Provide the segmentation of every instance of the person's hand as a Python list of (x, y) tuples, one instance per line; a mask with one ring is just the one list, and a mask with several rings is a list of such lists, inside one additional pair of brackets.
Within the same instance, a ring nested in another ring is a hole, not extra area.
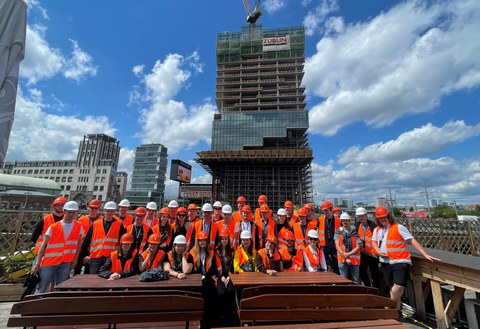
[(427, 254), (425, 257), (426, 259), (432, 262), (437, 261), (441, 261), (441, 259), (431, 256)]
[(90, 262), (90, 256), (86, 256), (85, 258), (84, 256), (84, 264), (89, 264)]
[(108, 280), (111, 281), (116, 280), (120, 278), (120, 274), (118, 273), (112, 273), (109, 278)]
[(187, 277), (185, 273), (181, 272), (178, 272), (177, 274), (177, 278), (180, 279), (186, 279), (186, 277)]
[(276, 275), (277, 273), (277, 271), (273, 270), (267, 270), (267, 272), (265, 272), (269, 275)]
[(30, 272), (33, 275), (39, 272), (40, 270), (40, 264), (37, 262), (32, 268)]

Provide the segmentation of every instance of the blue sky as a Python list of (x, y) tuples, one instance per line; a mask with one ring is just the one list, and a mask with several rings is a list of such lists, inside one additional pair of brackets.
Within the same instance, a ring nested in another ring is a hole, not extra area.
[[(266, 0), (261, 2), (264, 14), (259, 21), (267, 29), (288, 26), (306, 26), (306, 45), (305, 84), (310, 120), (310, 142), (315, 158), (312, 165), (315, 191), (319, 200), (340, 197), (373, 204), (375, 196), (386, 196), (390, 190), (401, 204), (426, 203), (422, 193), (425, 183), (432, 197), (459, 203), (479, 203), (480, 179), (480, 114), (480, 37), (480, 2), (476, 0), (441, 1), (404, 1)], [(246, 15), (242, 0), (112, 1), (51, 1), (29, 0), (26, 55), (21, 65), (16, 114), (7, 155), (8, 160), (74, 159), (82, 136), (89, 133), (106, 133), (119, 139), (122, 148), (119, 169), (131, 173), (134, 148), (143, 143), (163, 143), (169, 150), (169, 160), (178, 158), (193, 165), (193, 182), (210, 183), (212, 178), (194, 162), (195, 152), (210, 149), (211, 127), (215, 106), (215, 50), (216, 34), (223, 31), (239, 31)], [(176, 195), (179, 184), (168, 180), (166, 195)]]

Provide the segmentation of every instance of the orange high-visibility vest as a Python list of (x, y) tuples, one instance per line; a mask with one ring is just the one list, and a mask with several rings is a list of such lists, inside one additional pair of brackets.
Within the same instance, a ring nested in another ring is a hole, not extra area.
[[(259, 234), (259, 248), (263, 248), (264, 247), (263, 230), (263, 222), (261, 218), (259, 218), (257, 222), (257, 219), (256, 222)], [(269, 219), (268, 220), (268, 224), (267, 237), (271, 235), (274, 236), (275, 234), (275, 223), (273, 220)]]
[[(240, 238), (242, 227), (242, 221), (235, 223), (234, 237), (234, 239), (233, 246), (234, 244), (234, 249), (236, 249), (241, 246), (240, 245)], [(251, 232), (252, 238), (253, 247), (255, 248), (258, 239), (259, 239), (258, 235), (262, 234), (258, 232), (257, 231), (258, 227), (256, 225), (253, 221), (248, 222), (251, 228)]]
[(108, 257), (112, 252), (116, 250), (118, 244), (119, 238), (120, 228), (122, 224), (119, 220), (113, 219), (113, 223), (111, 225), (108, 233), (105, 233), (103, 222), (103, 218), (102, 220), (96, 220), (93, 224), (93, 229), (92, 240), (90, 246), (90, 257), (95, 258)]
[(282, 227), (282, 228), (277, 234), (278, 247), (279, 249), (283, 248), (287, 248), (286, 244), (285, 235), (286, 232), (290, 230), (286, 227)]
[[(89, 230), (92, 223), (88, 215), (83, 215), (85, 216), (81, 216), (78, 220), (82, 225), (84, 229), (84, 233), (86, 234)], [(100, 216), (94, 221), (99, 220), (103, 220), (103, 216)]]
[[(386, 248), (386, 252), (389, 258), (396, 261), (403, 260), (410, 260), (411, 255), (408, 249), (407, 244), (399, 232), (398, 224), (394, 224), (390, 226), (387, 235)], [(377, 227), (374, 232), (379, 243), (378, 238), (378, 232), (381, 227)]]
[[(213, 250), (210, 250), (208, 257), (206, 254), (205, 265), (205, 272), (208, 272), (213, 261), (214, 256), (215, 257), (216, 265), (217, 265), (217, 269), (221, 274), (222, 272), (222, 266), (220, 260)], [(197, 258), (198, 260), (197, 254), (196, 254), (194, 249), (193, 248), (190, 252), (193, 258), (193, 264), (196, 269), (197, 263)], [(199, 270), (198, 268), (197, 271)]]
[(321, 265), (321, 261), (323, 257), (323, 253), (321, 249), (317, 248), (316, 253), (317, 251), (317, 258), (313, 253), (310, 247), (306, 247), (303, 251), (303, 252), (307, 257), (312, 267), (318, 270), (319, 269)]
[(232, 216), (233, 218), (233, 220), (235, 223), (241, 221), (242, 219), (242, 217), (240, 211), (236, 210), (238, 211), (233, 212)]
[[(261, 208), (256, 208), (254, 214), (254, 219), (257, 223), (258, 220), (261, 220), (260, 209)], [(269, 220), (273, 220), (273, 210), (271, 209), (269, 209), (268, 214), (268, 218)]]
[(121, 259), (118, 258), (118, 252), (117, 250), (111, 253), (110, 258), (112, 266), (111, 267), (110, 271), (114, 273), (121, 273), (121, 272), (130, 270), (132, 264), (137, 252), (135, 248), (131, 256), (126, 262), (124, 267), (122, 270), (122, 266)]
[(287, 272), (298, 272), (302, 271), (303, 267), (303, 250), (300, 250), (302, 249), (296, 251), (296, 255), (292, 257), (293, 256), (289, 253), (287, 249), (279, 249), (278, 251), (281, 257), (282, 261), (291, 260), (293, 265), (289, 268), (285, 268), (283, 269)]
[(309, 230), (315, 229), (316, 223), (311, 223), (314, 221), (310, 221), (312, 222), (307, 223), (307, 227), (305, 231), (305, 236), (303, 233), (301, 229), (301, 222), (299, 222), (295, 223), (293, 227), (293, 231), (295, 238), (295, 248), (298, 249), (302, 249), (308, 246), (308, 243), (305, 241), (308, 239), (307, 235)]
[[(341, 252), (346, 253), (346, 248), (344, 244), (343, 243), (343, 234), (345, 233), (342, 229), (342, 231), (339, 230), (337, 234), (338, 234), (338, 238), (339, 246)], [(358, 251), (358, 252), (348, 257), (352, 261), (352, 265), (360, 265), (360, 251)], [(357, 238), (356, 236), (354, 237), (350, 237), (352, 244), (352, 249), (356, 248), (357, 244), (356, 243)], [(341, 253), (337, 253), (337, 261), (343, 263), (347, 261), (343, 257), (339, 254)]]
[[(171, 229), (170, 232), (166, 232), (167, 234), (166, 238), (160, 231), (160, 225), (155, 225), (152, 229), (152, 230), (154, 234), (158, 234), (161, 238), (161, 242), (160, 243), (159, 248), (165, 249), (170, 246), (171, 240), (172, 242), (172, 238), (173, 234)], [(167, 225), (171, 225), (168, 223), (164, 224)]]
[[(324, 246), (326, 245), (325, 226), (325, 222), (326, 220), (324, 215), (323, 215), (319, 217), (318, 222), (318, 226), (319, 244), (320, 246)], [(339, 218), (335, 217), (334, 218), (334, 232), (338, 230), (341, 226), (341, 222)]]
[[(233, 219), (232, 218), (228, 224), (227, 228), (229, 232), (230, 243), (232, 247), (233, 245), (234, 234), (235, 228), (235, 223)], [(224, 221), (226, 220), (221, 220), (215, 223), (217, 226), (217, 232), (221, 232), (220, 231), (224, 226), (225, 228)]]
[[(165, 252), (159, 249), (157, 249), (157, 252), (155, 256), (152, 263), (152, 259), (149, 260), (145, 269), (146, 270), (150, 269), (151, 268), (157, 268), (160, 264), (161, 266), (160, 261), (162, 261), (165, 254)], [(141, 255), (144, 260), (147, 259), (148, 255), (148, 251), (144, 251)]]
[(74, 259), (77, 251), (78, 243), (80, 236), (80, 232), (82, 225), (76, 221), (73, 221), (73, 227), (66, 241), (65, 238), (63, 228), (61, 222), (54, 223), (51, 227), (51, 235), (48, 243), (46, 247), (44, 256), (41, 262), (41, 266), (53, 266), (58, 265), (64, 262), (72, 262)]
[(43, 229), (41, 234), (38, 238), (35, 244), (35, 250), (34, 248), (35, 254), (38, 254), (38, 252), (40, 249), (41, 245), (42, 245), (44, 240), (44, 236), (47, 230), (51, 225), (55, 223), (53, 213), (51, 213), (43, 217)]
[[(299, 222), (299, 220), (297, 216), (298, 215), (292, 214), (291, 219), (290, 217), (290, 222), (289, 222), (291, 227), (293, 227), (294, 224), (298, 222)], [(288, 220), (288, 219), (289, 218), (285, 219)]]
[[(270, 269), (269, 266), (269, 262), (265, 247), (264, 249), (263, 247), (262, 249), (258, 251), (258, 253), (261, 257), (263, 265), (268, 269)], [(275, 251), (273, 255), (273, 259), (276, 260), (280, 260), (281, 258), (281, 257), (278, 251)]]
[(127, 214), (125, 218), (123, 219), (122, 223), (125, 228), (127, 228), (129, 226), (133, 224), (134, 220), (132, 215), (128, 214)]
[(376, 255), (375, 250), (374, 252), (372, 241), (373, 233), (368, 225), (366, 230), (365, 231), (363, 225), (360, 224), (358, 228), (358, 233), (360, 237), (360, 238), (364, 244), (361, 248), (361, 251), (371, 255)]
[[(217, 227), (216, 223), (211, 220), (210, 225), (210, 238), (209, 245), (210, 243), (210, 248), (212, 251), (215, 247), (215, 243), (217, 234)], [(200, 220), (194, 223), (194, 227), (195, 235), (199, 232), (203, 231), (203, 220)], [(192, 237), (196, 242), (196, 236)]]
[[(153, 231), (154, 226), (158, 225), (159, 223), (159, 219), (155, 217), (154, 217), (152, 222), (150, 226), (149, 226)], [(148, 225), (146, 218), (143, 219), (143, 220), (146, 225), (147, 223), (147, 227)]]
[(254, 271), (259, 271), (257, 270), (256, 261), (256, 251), (253, 247), (251, 258), (244, 249), (243, 246), (239, 246), (235, 251), (234, 256), (234, 268), (235, 272), (245, 272), (242, 268), (242, 266), (251, 260), (252, 263), (254, 268)]
[[(148, 238), (147, 233), (148, 235), (149, 226), (144, 223), (142, 223), (142, 229), (143, 233), (142, 240), (140, 244), (140, 249), (138, 250), (142, 251), (144, 248), (146, 244), (146, 242)], [(127, 233), (134, 235), (133, 230), (133, 229), (135, 225), (133, 223), (126, 228)]]

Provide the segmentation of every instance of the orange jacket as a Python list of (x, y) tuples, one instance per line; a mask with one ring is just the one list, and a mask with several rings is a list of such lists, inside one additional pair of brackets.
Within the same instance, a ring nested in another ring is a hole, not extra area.
[[(160, 263), (163, 259), (165, 255), (165, 252), (159, 249), (157, 249), (157, 252), (153, 261), (150, 259), (145, 269), (146, 270), (150, 269), (151, 268), (156, 268), (161, 265)], [(147, 259), (148, 255), (148, 251), (146, 249), (141, 255), (141, 256), (144, 260)]]
[[(258, 253), (260, 256), (262, 260), (263, 265), (268, 269), (272, 269), (273, 268), (269, 268), (269, 264), (270, 264), (265, 248), (262, 248), (262, 249), (258, 251)], [(281, 260), (281, 256), (279, 252), (277, 251), (275, 251), (273, 255), (273, 259), (277, 261), (277, 260)], [(257, 265), (258, 267), (258, 264)]]
[(235, 223), (241, 221), (242, 219), (242, 217), (240, 211), (236, 210), (238, 211), (233, 212), (232, 216), (233, 218), (233, 220)]
[[(324, 246), (326, 245), (325, 226), (325, 222), (326, 220), (324, 215), (323, 215), (319, 217), (318, 222), (318, 228), (319, 242), (320, 246)], [(339, 218), (335, 217), (334, 218), (334, 228), (333, 232), (337, 231), (341, 226), (341, 222)]]
[[(231, 219), (227, 227), (229, 231), (230, 244), (233, 246), (234, 233), (235, 227), (235, 223), (233, 219)], [(217, 226), (217, 231), (220, 232), (220, 231), (224, 226), (224, 220), (221, 220), (215, 223)]]
[[(261, 208), (256, 208), (254, 214), (254, 219), (257, 223), (258, 220), (261, 220), (260, 209)], [(272, 209), (269, 209), (268, 214), (268, 218), (269, 220), (273, 220), (273, 213)]]
[[(388, 231), (386, 245), (386, 252), (389, 258), (396, 261), (401, 260), (410, 260), (410, 252), (408, 251), (408, 247), (406, 242), (401, 235), (398, 228), (398, 224), (394, 224), (390, 226)], [(378, 232), (380, 228), (378, 226), (373, 233), (376, 235), (378, 242)]]
[(127, 214), (125, 218), (123, 219), (122, 223), (124, 226), (126, 230), (127, 228), (127, 227), (133, 224), (134, 220), (132, 215), (128, 214)]
[[(142, 240), (140, 244), (140, 249), (138, 250), (142, 251), (144, 248), (146, 244), (148, 238), (147, 234), (148, 236), (149, 226), (144, 223), (142, 223), (142, 229), (143, 233)], [(127, 227), (126, 228), (127, 233), (134, 235), (133, 231), (134, 225), (135, 224), (132, 224)]]
[[(199, 232), (203, 231), (203, 218), (202, 220), (196, 221), (193, 225), (194, 227), (187, 242), (187, 246), (191, 246), (190, 245), (191, 242), (196, 241), (196, 235)], [(213, 220), (211, 220), (210, 225), (210, 242), (209, 240), (210, 248), (210, 249), (214, 251), (217, 234), (217, 223), (213, 222)], [(193, 246), (193, 242), (192, 244), (192, 248)]]
[[(303, 250), (300, 250), (302, 249), (296, 251), (296, 255), (292, 257), (293, 256), (289, 253), (287, 249), (279, 249), (278, 251), (284, 264), (284, 270), (287, 272), (298, 272), (302, 271), (303, 267)], [(285, 265), (286, 261), (290, 261), (291, 259), (292, 264), (290, 268), (285, 268)]]
[(271, 235), (275, 236), (275, 225), (276, 225), (274, 221), (270, 219), (268, 219), (268, 225), (267, 234), (264, 238), (263, 233), (263, 222), (261, 218), (259, 218), (256, 222), (259, 234), (258, 233), (259, 239), (258, 248), (260, 249), (264, 247), (264, 239), (266, 239), (266, 237)]
[(361, 223), (358, 227), (358, 232), (359, 236), (362, 241), (362, 246), (361, 251), (368, 254), (372, 255), (376, 255), (376, 254), (373, 248), (372, 241), (373, 234), (372, 230), (370, 226), (367, 226), (367, 228), (365, 231)]
[[(341, 252), (346, 253), (346, 248), (343, 242), (343, 236), (346, 232), (343, 230), (338, 230), (338, 239), (339, 247)], [(360, 265), (360, 251), (350, 256), (348, 259), (350, 259), (352, 263), (352, 265)], [(352, 251), (357, 245), (357, 240), (358, 236), (353, 236), (351, 237), (350, 237), (352, 245)], [(347, 261), (342, 257), (340, 253), (337, 253), (337, 261), (343, 263)]]
[(111, 253), (110, 257), (111, 263), (111, 267), (110, 271), (114, 273), (121, 273), (121, 272), (130, 270), (133, 261), (137, 253), (137, 252), (136, 248), (132, 253), (131, 257), (127, 260), (123, 269), (122, 268), (121, 260), (118, 257), (118, 251), (115, 251)]
[[(84, 231), (85, 235), (89, 230), (90, 226), (92, 225), (92, 221), (90, 219), (88, 215), (84, 215), (79, 218), (78, 221), (82, 224)], [(103, 216), (100, 216), (94, 221), (99, 220), (103, 220)]]
[(41, 245), (42, 245), (44, 240), (44, 236), (47, 230), (51, 225), (55, 223), (53, 213), (51, 213), (43, 217), (43, 229), (41, 234), (38, 238), (35, 244), (35, 250), (34, 248), (35, 254), (38, 254), (38, 252), (40, 249)]
[(107, 234), (104, 230), (103, 220), (96, 220), (93, 224), (93, 231), (92, 238), (90, 246), (90, 257), (95, 258), (108, 257), (112, 252), (116, 250), (118, 243), (119, 239), (120, 227), (123, 224), (118, 220), (114, 219)]
[[(299, 222), (299, 220), (297, 216), (298, 215), (292, 214), (291, 219), (290, 217), (290, 222), (289, 222), (291, 227), (293, 227), (294, 224), (298, 222)], [(289, 218), (285, 219), (288, 220), (288, 219)]]
[(293, 231), (295, 238), (295, 248), (298, 249), (302, 249), (308, 246), (307, 239), (307, 234), (309, 230), (315, 229), (315, 223), (311, 223), (314, 221), (308, 223), (305, 232), (305, 236), (303, 233), (301, 229), (301, 222), (299, 222), (295, 223), (293, 227)]
[(48, 243), (46, 247), (44, 256), (41, 262), (41, 266), (53, 266), (58, 265), (64, 262), (72, 262), (74, 259), (77, 251), (78, 243), (80, 236), (80, 232), (82, 225), (76, 221), (73, 221), (73, 227), (66, 241), (61, 221), (51, 225), (51, 235)]

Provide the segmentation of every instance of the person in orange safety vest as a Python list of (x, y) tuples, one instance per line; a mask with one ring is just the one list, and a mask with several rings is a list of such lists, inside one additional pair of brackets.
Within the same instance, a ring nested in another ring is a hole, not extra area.
[(269, 275), (275, 275), (279, 272), (283, 272), (283, 265), (282, 261), (281, 256), (277, 250), (277, 240), (275, 236), (269, 235), (265, 240), (265, 248), (260, 249), (257, 253), (256, 258), (257, 268), (259, 272), (265, 273)]
[(53, 224), (62, 220), (64, 213), (63, 207), (67, 201), (63, 196), (60, 196), (55, 199), (52, 204), (53, 212), (45, 216), (39, 220), (32, 234), (31, 241), (35, 243), (35, 249), (34, 249), (36, 256), (43, 242), (43, 238), (48, 228)]
[(283, 208), (279, 208), (277, 212), (277, 222), (275, 228), (275, 236), (277, 237), (278, 243), (278, 248), (286, 248), (286, 244), (284, 236), (287, 231), (291, 231), (292, 229), (289, 224), (286, 217), (287, 217), (287, 213), (285, 209)]
[(167, 207), (163, 207), (159, 212), (159, 223), (152, 228), (153, 233), (160, 235), (161, 241), (159, 247), (162, 250), (167, 253), (171, 250), (173, 238), (173, 232), (172, 228), (170, 224), (169, 210)]
[(263, 249), (265, 240), (269, 236), (275, 236), (275, 223), (268, 214), (272, 212), (266, 204), (262, 204), (259, 209), (260, 209), (260, 217), (255, 219), (257, 226), (259, 234), (259, 242), (257, 246), (258, 250)]
[(119, 213), (118, 217), (122, 222), (125, 228), (133, 224), (133, 216), (129, 214), (128, 213), (128, 212), (130, 208), (130, 203), (128, 199), (122, 199), (118, 205)]
[(140, 254), (139, 259), (139, 271), (142, 272), (150, 269), (159, 267), (163, 269), (164, 263), (166, 256), (165, 252), (159, 249), (159, 245), (161, 240), (159, 234), (151, 234), (148, 239), (148, 246), (146, 250)]
[(348, 213), (342, 213), (340, 217), (342, 225), (335, 233), (334, 238), (337, 251), (337, 257), (339, 270), (341, 276), (351, 280), (354, 284), (361, 285), (359, 272), (360, 262), (360, 257), (361, 241), (357, 231), (351, 227), (350, 223), (351, 219)]
[(307, 235), (309, 240), (309, 245), (303, 250), (304, 262), (304, 266), (307, 272), (327, 271), (325, 258), (322, 251), (318, 245), (318, 231), (312, 229), (312, 230), (308, 231)]
[(144, 251), (147, 241), (147, 239), (153, 232), (144, 221), (146, 213), (146, 209), (143, 207), (138, 207), (134, 212), (134, 223), (126, 227), (127, 233), (133, 234), (134, 240), (134, 249), (137, 249), (140, 254)]
[(295, 249), (303, 249), (310, 244), (308, 244), (308, 239), (307, 235), (308, 231), (315, 229), (314, 223), (307, 223), (307, 214), (308, 214), (306, 209), (302, 207), (298, 211), (297, 216), (300, 221), (293, 225), (293, 232), (295, 236)]
[(365, 286), (372, 286), (378, 288), (380, 283), (379, 260), (374, 250), (372, 241), (373, 233), (377, 225), (372, 221), (368, 219), (367, 210), (361, 206), (356, 209), (357, 224), (356, 222), (356, 229), (361, 240), (361, 245), (360, 278)]
[(234, 255), (234, 273), (249, 272), (253, 272), (258, 271), (257, 269), (256, 256), (257, 252), (253, 246), (252, 235), (250, 231), (244, 229), (240, 235), (241, 245), (235, 250)]
[(290, 231), (287, 231), (284, 235), (286, 246), (285, 248), (279, 248), (278, 252), (280, 253), (283, 263), (283, 267), (286, 272), (299, 272), (303, 270), (303, 249), (296, 249), (295, 246), (294, 234)]
[(235, 223), (240, 222), (242, 219), (241, 211), (244, 205), (245, 207), (246, 203), (246, 200), (244, 196), (239, 196), (237, 199), (237, 209), (234, 213), (233, 211), (233, 219)]
[(98, 276), (104, 278), (106, 278), (110, 281), (132, 276), (138, 273), (139, 258), (137, 249), (134, 248), (134, 239), (133, 235), (129, 233), (126, 233), (121, 236), (120, 245), (116, 251), (113, 251), (99, 271)]
[(62, 220), (51, 225), (49, 227), (45, 233), (43, 241), (38, 253), (35, 264), (30, 272), (33, 274), (40, 272), (40, 280), (36, 289), (36, 294), (45, 293), (50, 283), (57, 285), (68, 279), (70, 274), (70, 270), (75, 267), (78, 258), (83, 231), (82, 225), (77, 221), (78, 209), (78, 204), (74, 201), (70, 201), (61, 206), (65, 212)]
[(319, 245), (321, 246), (328, 265), (330, 266), (334, 273), (339, 274), (337, 255), (334, 239), (334, 233), (340, 228), (341, 224), (340, 219), (335, 217), (333, 214), (333, 205), (330, 201), (326, 200), (322, 202), (321, 208), (325, 215), (320, 216), (318, 220), (318, 225)]

